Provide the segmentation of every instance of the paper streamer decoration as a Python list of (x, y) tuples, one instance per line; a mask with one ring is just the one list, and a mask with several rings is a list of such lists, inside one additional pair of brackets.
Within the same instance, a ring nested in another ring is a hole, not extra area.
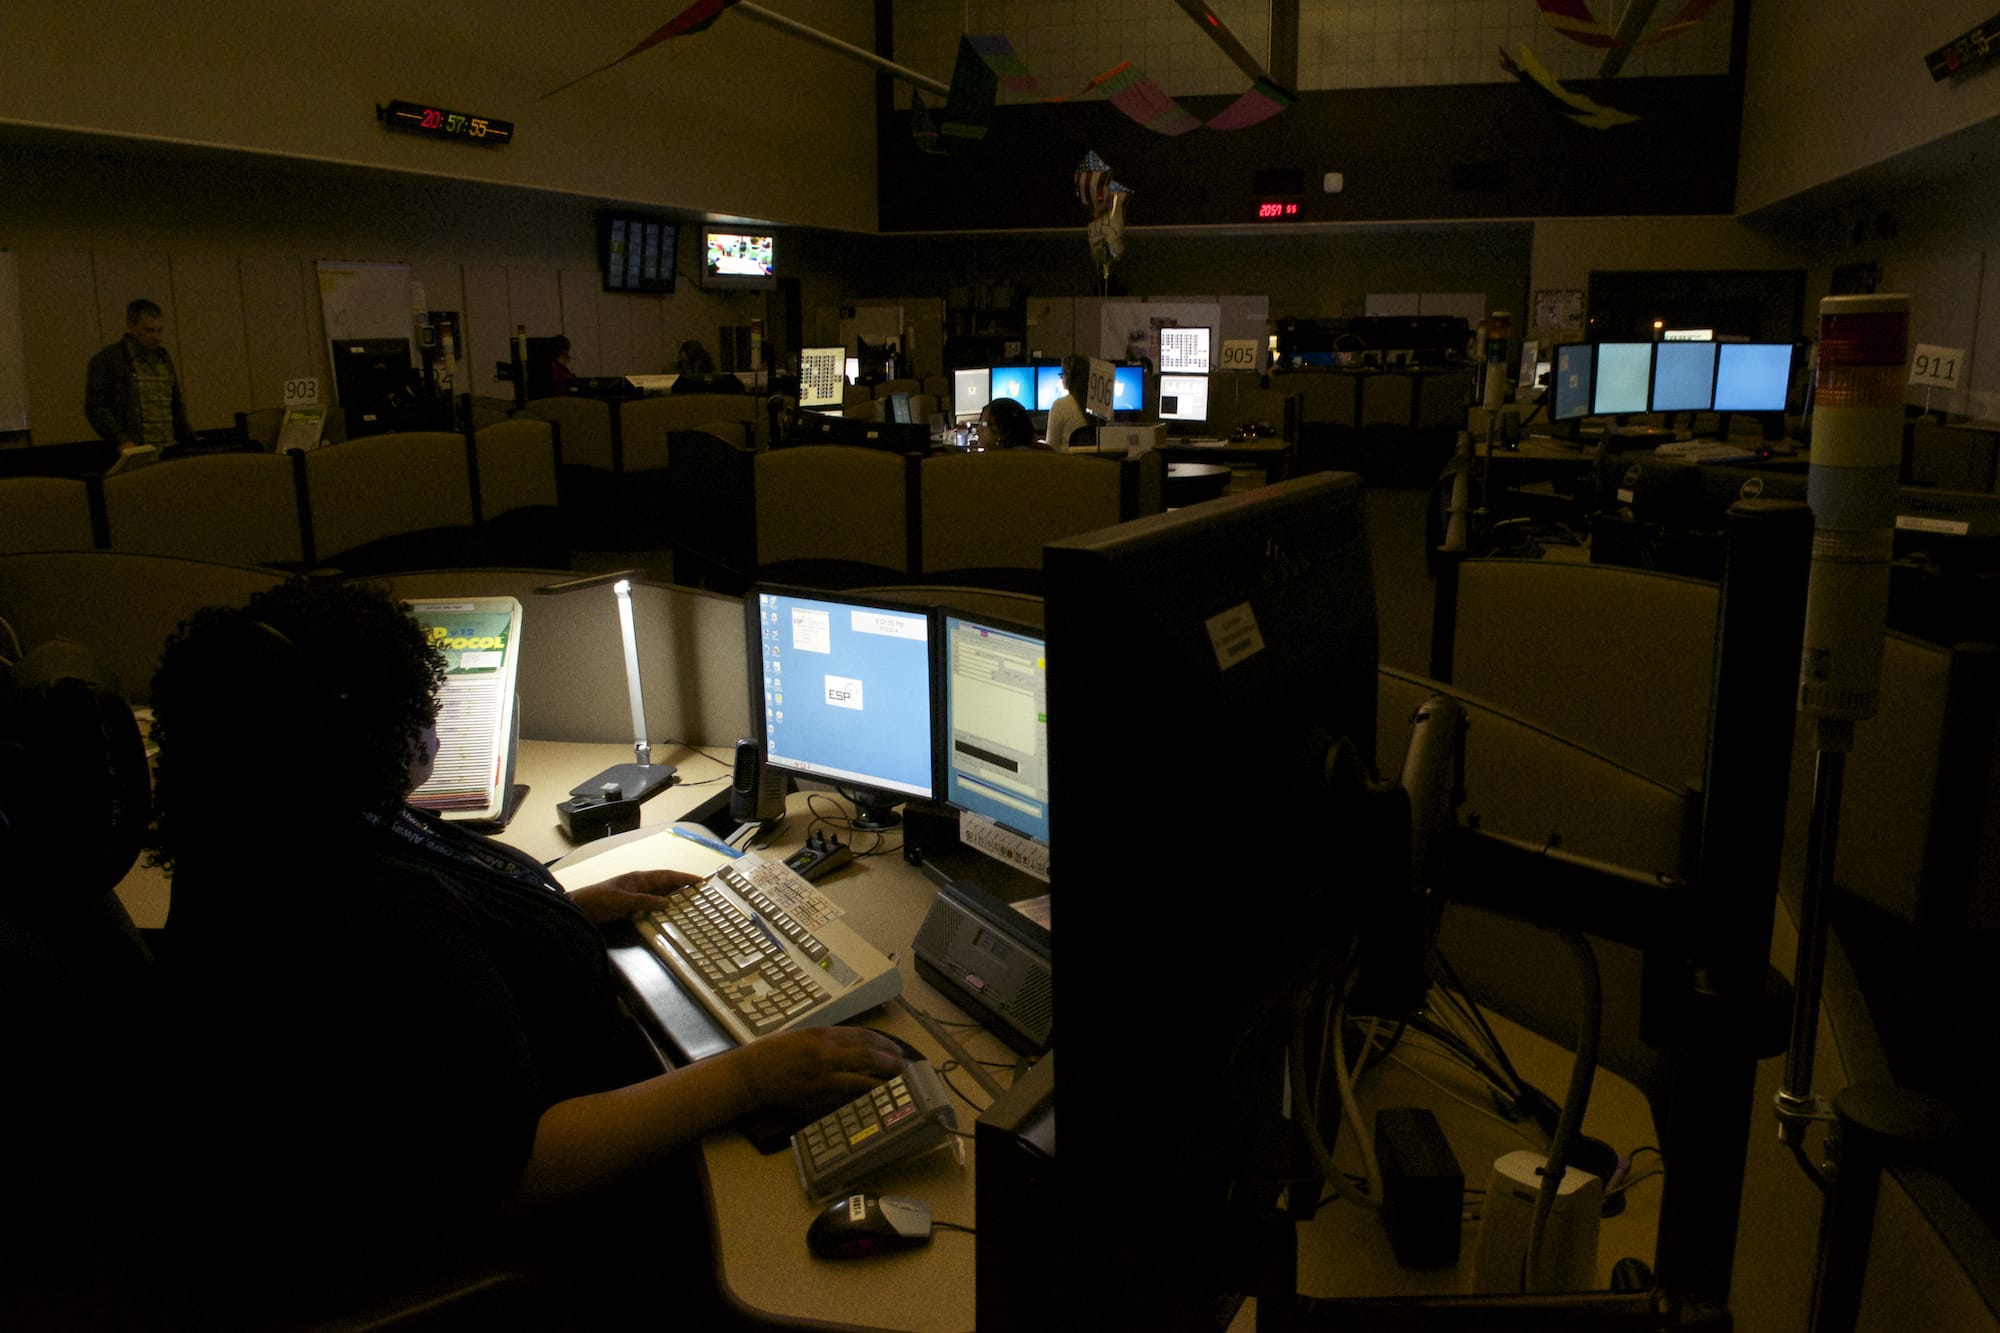
[(1688, 0), (1679, 12), (1652, 32), (1630, 43), (1621, 42), (1614, 27), (1599, 21), (1592, 11), (1589, 0), (1536, 0), (1545, 22), (1566, 37), (1585, 45), (1601, 48), (1650, 46), (1676, 38), (1700, 21), (1714, 6), (1717, 0)]
[(689, 6), (623, 54), (606, 64), (584, 74), (544, 94), (543, 98), (553, 96), (597, 74), (601, 73), (666, 40), (700, 32), (711, 26), (726, 8), (737, 0), (696, 0)]
[(1586, 128), (1605, 129), (1637, 122), (1640, 117), (1601, 104), (1563, 87), (1537, 59), (1529, 48), (1522, 46), (1518, 62), (1502, 50), (1499, 54), (1500, 63), (1507, 72), (1555, 103), (1573, 122)]

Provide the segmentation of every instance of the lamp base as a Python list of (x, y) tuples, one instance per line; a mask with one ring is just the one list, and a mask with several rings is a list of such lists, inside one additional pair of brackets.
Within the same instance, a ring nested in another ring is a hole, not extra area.
[(643, 802), (673, 784), (676, 767), (669, 764), (645, 765), (626, 763), (607, 768), (586, 782), (570, 789), (570, 795)]

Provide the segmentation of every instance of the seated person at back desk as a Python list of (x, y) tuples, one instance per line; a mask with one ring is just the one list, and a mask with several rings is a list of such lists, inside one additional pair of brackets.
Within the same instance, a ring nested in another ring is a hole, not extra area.
[(1070, 448), (1074, 431), (1092, 424), (1083, 400), (1087, 391), (1090, 362), (1087, 357), (1074, 354), (1064, 358), (1062, 365), (1065, 394), (1056, 400), (1049, 412), (1045, 436), (1049, 448), (1061, 451)]
[[(670, 1218), (696, 1198), (682, 1149), (743, 1115), (768, 1108), (804, 1120), (900, 1071), (897, 1046), (866, 1029), (825, 1027), (773, 1037), (664, 1073), (622, 1006), (599, 930), (695, 877), (665, 870), (630, 873), (565, 894), (533, 858), (404, 805), (432, 765), (441, 660), (402, 605), (369, 587), (292, 582), (254, 596), (245, 607), (201, 610), (170, 637), (152, 686), (158, 773), (153, 859), (173, 872), (173, 902), (161, 953), (170, 1030), (170, 1120), (157, 1139), (177, 1150), (163, 1193), (170, 1216), (184, 1197), (204, 1200), (199, 1242), (167, 1259), (180, 1295), (199, 1304), (263, 1281), (271, 1294), (350, 1287), (369, 1277), (390, 1283), (445, 1259), (526, 1252), (575, 1281), (576, 1265), (548, 1257), (570, 1236), (601, 1283), (619, 1282), (602, 1249), (627, 1236), (655, 1262), (677, 1244)], [(287, 755), (279, 802), (246, 810), (243, 779)], [(697, 1258), (684, 1278), (698, 1292), (706, 1279)], [(697, 1255), (706, 1228), (691, 1224)]]
[(973, 434), (973, 447), (979, 449), (1043, 448), (1037, 441), (1031, 418), (1026, 408), (1013, 398), (994, 398), (983, 408)]

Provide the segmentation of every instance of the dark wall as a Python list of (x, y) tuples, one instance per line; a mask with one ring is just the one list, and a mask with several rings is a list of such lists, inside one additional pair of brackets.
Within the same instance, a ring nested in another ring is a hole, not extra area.
[[(1578, 82), (1575, 91), (1641, 117), (1635, 123), (1599, 130), (1577, 125), (1546, 95), (1517, 83), (1305, 93), (1297, 104), (1261, 125), (1236, 132), (1197, 130), (1173, 138), (1155, 134), (1104, 101), (999, 107), (985, 138), (956, 156), (922, 152), (909, 131), (908, 90), (898, 90), (902, 108), (882, 117), (880, 219), (884, 232), (1082, 226), (1088, 216), (1074, 194), (1072, 173), (1088, 151), (1096, 151), (1130, 190), (1133, 216), (1155, 225), (1254, 224), (1258, 172), (1294, 168), (1304, 175), (1298, 223), (1731, 213), (1741, 104), (1737, 79), (1715, 76)], [(1182, 98), (1204, 120), (1225, 108), (1232, 97)], [(1341, 194), (1323, 193), (1323, 176), (1336, 170), (1345, 176)]]

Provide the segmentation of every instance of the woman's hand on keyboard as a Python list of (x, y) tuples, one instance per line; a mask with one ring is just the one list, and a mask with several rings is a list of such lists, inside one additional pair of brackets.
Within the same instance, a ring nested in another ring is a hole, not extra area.
[(658, 905), (658, 897), (701, 882), (704, 877), (675, 870), (660, 869), (629, 872), (570, 891), (567, 896), (593, 923), (602, 925), (625, 919), (638, 912)]
[(753, 1104), (788, 1111), (807, 1117), (823, 1112), (830, 1101), (843, 1102), (900, 1073), (904, 1056), (894, 1040), (862, 1027), (810, 1027), (766, 1037), (738, 1049)]

